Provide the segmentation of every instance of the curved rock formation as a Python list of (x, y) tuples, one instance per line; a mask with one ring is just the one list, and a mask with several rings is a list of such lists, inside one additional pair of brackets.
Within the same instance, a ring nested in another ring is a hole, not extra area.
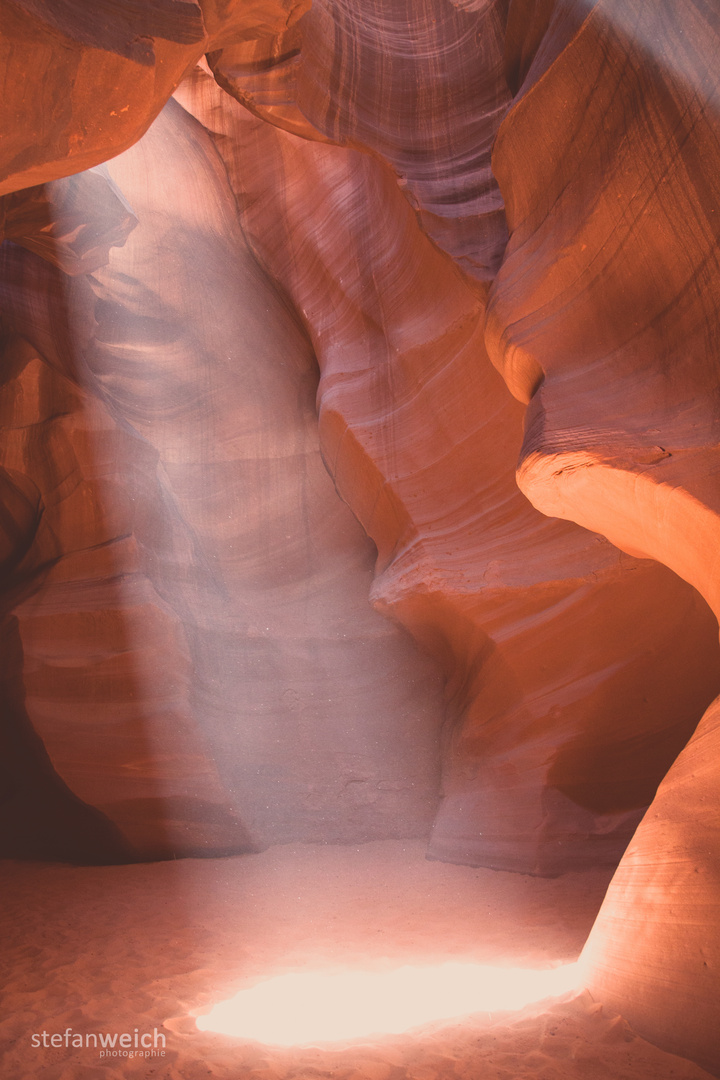
[(717, 798), (719, 773), (720, 701), (716, 700), (706, 713), (689, 744), (668, 773), (619, 866), (584, 951), (582, 961), (589, 986), (600, 1000), (614, 1003), (648, 1039), (680, 1055), (689, 1056), (717, 1075), (720, 1069), (716, 1031), (720, 946), (720, 888)]
[(173, 89), (208, 49), (277, 34), (308, 10), (309, 0), (172, 0), (94, 0), (91, 13), (83, 0), (7, 0), (0, 13), (0, 62), (3, 72), (3, 108), (0, 130), (0, 195), (69, 175), (103, 162), (136, 142), (164, 106)]
[[(602, 0), (588, 14), (587, 5), (557, 4), (538, 50), (517, 41), (510, 67), (527, 73), (515, 104), (499, 131), (493, 162), (508, 208), (510, 243), (490, 299), (487, 340), (491, 356), (517, 397), (530, 402), (518, 478), (521, 488), (541, 511), (599, 530), (624, 551), (658, 559), (694, 585), (718, 613), (718, 424), (716, 340), (718, 336), (720, 203), (716, 57), (720, 41), (718, 14), (696, 3), (627, 6)], [(720, 1067), (713, 1024), (720, 923), (716, 867), (720, 851), (720, 833), (711, 803), (718, 741), (716, 702), (662, 785), (616, 875), (586, 951), (591, 986), (650, 1038), (715, 1068)]]
[(503, 69), (504, 2), (455, 3), (450, 0), (339, 0), (314, 0), (310, 11), (288, 31), (276, 37), (229, 45), (207, 55), (217, 83), (256, 115), (285, 130), (307, 138), (363, 148), (389, 164), (403, 193), (417, 212), (424, 231), (466, 271), (481, 282), (491, 280), (498, 267), (507, 238), (502, 203), (490, 166), (490, 149), (509, 100)]
[[(618, 870), (586, 952), (590, 985), (652, 1039), (720, 1069), (713, 1040), (718, 928), (715, 766), (717, 703), (683, 748), (720, 683), (717, 659), (717, 473), (718, 205), (718, 15), (700, 0), (626, 5), (617, 0), (314, 0), (162, 0), (84, 5), (77, 0), (7, 0), (0, 19), (7, 85), (0, 175), (2, 246), (2, 599), (4, 740), (21, 781), (5, 800), (5, 823), (30, 822), (5, 853), (107, 859), (240, 850), (288, 839), (352, 840), (431, 833), (431, 856), (548, 875), (617, 857), (670, 767)], [(70, 175), (112, 157), (107, 170)]]
[(373, 152), (392, 167), (401, 190), (418, 214), (422, 229), (465, 270), (480, 280), (491, 280), (500, 262), (506, 239), (502, 202), (490, 166), (490, 152), (497, 128), (508, 104), (508, 92), (503, 76), (503, 3), (462, 4), (441, 0), (371, 0), (343, 0), (339, 3), (316, 0), (300, 25), (301, 37), (296, 77), (296, 99), (299, 110), (327, 139)]
[[(714, 620), (703, 603), (672, 575), (653, 564), (624, 559), (597, 537), (534, 513), (516, 489), (513, 472), (522, 437), (520, 412), (497, 381), (484, 354), (482, 296), (426, 238), (388, 169), (370, 156), (301, 139), (247, 116), (199, 70), (177, 92), (178, 99), (214, 133), (242, 209), (243, 226), (254, 249), (303, 314), (320, 364), (319, 423), (322, 452), (336, 484), (378, 546), (378, 572), (371, 596), (377, 608), (402, 623), (443, 666), (448, 681), (442, 801), (429, 849), (433, 856), (550, 875), (589, 861), (617, 860), (642, 810), (718, 685)], [(668, 604), (683, 614), (675, 626), (662, 619)], [(656, 611), (641, 632), (640, 612)], [(628, 626), (636, 638), (628, 648)]]
[[(64, 275), (19, 246), (5, 245), (4, 323), (15, 374), (5, 385), (4, 465), (40, 488), (41, 525), (55, 546), (41, 556), (38, 537), (29, 544), (33, 557), (47, 564), (41, 585), (17, 611), (28, 713), (58, 772), (76, 795), (114, 820), (140, 855), (223, 853), (297, 839), (331, 842), (426, 834), (435, 813), (441, 700), (440, 678), (402, 633), (367, 606), (373, 549), (337, 495), (319, 457), (314, 402), (317, 369), (306, 337), (245, 246), (221, 161), (205, 131), (173, 102), (138, 147), (113, 161), (108, 170), (134, 206), (138, 222), (124, 247), (104, 248), (107, 266), (70, 284)], [(112, 244), (115, 203), (106, 198), (90, 205)]]

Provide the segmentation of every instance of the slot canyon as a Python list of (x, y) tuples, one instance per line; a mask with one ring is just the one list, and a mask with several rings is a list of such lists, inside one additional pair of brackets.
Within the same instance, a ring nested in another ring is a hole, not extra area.
[[(1, 1080), (694, 1080), (720, 1075), (720, 243), (720, 8), (710, 0), (2, 0), (3, 103), (0, 112), (0, 850), (2, 946)], [(262, 1007), (263, 1030), (246, 1030), (251, 989), (290, 993)], [(486, 997), (453, 1004), (462, 974), (483, 979)], [(391, 1022), (427, 982), (440, 1003)], [(238, 1028), (212, 1027), (217, 1007), (238, 996)], [(299, 1024), (305, 1005), (318, 1021), (339, 1013), (337, 1032)], [(526, 994), (500, 991), (513, 972)], [(377, 1009), (363, 1027), (363, 994)]]

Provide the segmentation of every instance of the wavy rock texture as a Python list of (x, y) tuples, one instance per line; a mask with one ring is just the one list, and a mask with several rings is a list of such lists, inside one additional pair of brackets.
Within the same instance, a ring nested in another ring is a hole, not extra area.
[[(513, 472), (522, 437), (521, 415), (487, 362), (482, 344), (483, 304), (477, 290), (426, 238), (387, 168), (367, 155), (298, 138), (247, 116), (199, 70), (177, 92), (178, 99), (213, 132), (243, 210), (242, 221), (250, 242), (304, 315), (320, 364), (319, 423), (322, 451), (336, 484), (378, 546), (378, 572), (372, 593), (376, 608), (405, 625), (446, 671), (448, 708), (441, 806), (429, 848), (435, 857), (552, 875), (590, 860), (616, 860), (660, 778), (683, 744), (718, 683), (714, 621), (706, 606), (673, 575), (651, 563), (624, 558), (598, 537), (535, 513), (516, 488)], [(669, 626), (662, 615), (669, 603), (681, 613), (678, 626)], [(628, 648), (627, 626), (634, 627), (633, 648)]]
[[(429, 847), (435, 857), (548, 874), (617, 858), (662, 776), (677, 757), (621, 864), (586, 950), (589, 984), (650, 1038), (719, 1070), (713, 1003), (717, 997), (717, 702), (682, 749), (718, 685), (716, 625), (702, 596), (717, 613), (718, 78), (718, 14), (700, 0), (626, 5), (617, 0), (369, 0), (164, 1), (85, 4), (75, 0), (6, 0), (0, 20), (5, 80), (0, 188), (3, 214), (1, 436), (4, 742), (16, 777), (2, 820), (19, 830), (6, 852), (84, 859), (240, 850), (293, 838), (331, 841), (424, 834), (432, 823), (440, 758), (443, 795)], [(198, 69), (141, 142), (135, 144), (203, 52), (225, 95)], [(320, 450), (338, 489), (378, 548), (372, 608), (366, 607), (374, 550), (322, 471)], [(402, 624), (446, 674), (443, 747), (439, 675), (396, 624)], [(56, 181), (126, 150), (107, 170)]]
[[(17, 376), (5, 386), (7, 410), (3, 463), (40, 491), (42, 526), (55, 540), (42, 586), (17, 610), (28, 714), (58, 773), (78, 797), (104, 812), (141, 854), (219, 853), (299, 839), (333, 842), (426, 834), (435, 813), (442, 700), (439, 676), (402, 633), (367, 605), (374, 552), (354, 518), (339, 499), (319, 457), (314, 404), (317, 366), (304, 333), (246, 248), (221, 161), (205, 131), (173, 102), (138, 147), (109, 164), (116, 186), (94, 205), (96, 227), (106, 214), (105, 241), (115, 237), (115, 192), (122, 189), (132, 202), (138, 221), (124, 247), (111, 249), (107, 266), (70, 288), (64, 276), (19, 247), (6, 245), (5, 320), (17, 341)], [(51, 333), (64, 316), (67, 326), (62, 357)]]
[[(204, 844), (224, 851), (248, 846), (248, 838), (231, 814), (190, 705), (192, 677), (184, 626), (165, 602), (157, 562), (174, 563), (192, 573), (192, 543), (172, 513), (156, 477), (156, 455), (117, 423), (88, 385), (79, 358), (90, 337), (93, 296), (86, 279), (68, 280), (31, 254), (5, 246), (3, 298), (6, 376), (0, 397), (3, 423), (2, 463), (16, 485), (33, 493), (37, 512), (22, 534), (21, 564), (3, 580), (15, 614), (18, 716), (5, 715), (7, 738), (15, 745), (30, 724), (56, 771), (82, 805), (119, 804), (109, 816), (121, 825), (124, 840), (108, 854), (126, 858), (181, 851), (202, 853)], [(34, 815), (30, 849), (46, 857), (79, 857), (104, 861), (109, 852), (88, 836), (61, 835), (51, 815)], [(34, 791), (20, 788), (7, 810), (22, 821), (21, 808)]]
[(443, 0), (314, 0), (310, 10), (288, 33), (209, 52), (208, 61), (220, 85), (255, 114), (295, 134), (360, 147), (382, 158), (394, 170), (396, 181), (419, 216), (423, 229), (471, 275), (483, 282), (493, 278), (507, 238), (502, 203), (490, 166), (490, 149), (510, 97), (503, 74), (503, 36), (504, 2), (462, 3)]
[[(602, 532), (623, 550), (659, 559), (694, 585), (718, 613), (718, 419), (716, 345), (720, 312), (717, 52), (720, 45), (720, 22), (716, 11), (696, 3), (623, 5), (603, 0), (593, 5), (557, 5), (535, 57), (531, 42), (515, 41), (508, 67), (526, 76), (516, 103), (499, 132), (493, 162), (508, 208), (511, 241), (490, 298), (487, 339), (490, 354), (516, 396), (530, 402), (518, 481), (537, 508)], [(720, 1058), (713, 1033), (720, 917), (717, 884), (720, 831), (710, 802), (718, 750), (717, 702), (662, 785), (616, 876), (587, 948), (591, 985), (649, 1037), (718, 1069)]]
[(76, 173), (104, 161), (135, 143), (165, 104), (173, 90), (206, 50), (279, 33), (308, 10), (309, 0), (171, 0), (94, 0), (90, 10), (85, 0), (6, 0), (0, 13), (0, 66), (4, 72), (2, 117), (0, 123), (0, 195)]

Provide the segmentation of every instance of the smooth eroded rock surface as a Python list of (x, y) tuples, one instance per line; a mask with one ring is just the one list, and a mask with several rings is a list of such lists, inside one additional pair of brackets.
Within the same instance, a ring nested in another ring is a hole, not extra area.
[[(379, 548), (372, 598), (376, 607), (406, 627), (446, 671), (447, 718), (443, 741), (443, 799), (429, 848), (433, 856), (540, 873), (556, 873), (584, 862), (617, 859), (657, 783), (687, 738), (718, 683), (715, 621), (703, 602), (672, 574), (652, 563), (625, 558), (599, 537), (537, 514), (517, 490), (513, 474), (522, 439), (522, 414), (492, 370), (483, 347), (483, 294), (427, 239), (386, 167), (364, 154), (299, 138), (253, 118), (227, 98), (199, 68), (176, 95), (213, 133), (243, 211), (242, 224), (255, 251), (302, 312), (320, 363), (319, 418), (322, 453), (339, 489)], [(678, 619), (665, 620), (670, 606)]]
[(590, 987), (625, 1011), (643, 1034), (718, 1070), (712, 1002), (717, 996), (716, 704), (689, 736), (720, 687), (717, 646), (718, 580), (718, 12), (700, 0), (487, 0), (250, 0), (100, 0), (91, 11), (77, 0), (7, 0), (0, 17), (4, 104), (0, 133), (0, 325), (1, 339), (0, 536), (5, 854), (94, 861), (246, 850), (289, 840), (340, 842), (430, 834), (430, 857), (547, 875), (618, 860), (647, 804), (656, 796), (615, 877), (586, 951)]
[(374, 550), (335, 491), (319, 456), (314, 401), (318, 373), (305, 333), (245, 246), (221, 162), (208, 135), (173, 102), (143, 143), (109, 165), (115, 188), (132, 202), (138, 223), (124, 246), (112, 248), (106, 268), (73, 280), (17, 245), (6, 245), (5, 322), (12, 341), (6, 352), (4, 465), (38, 493), (42, 511), (27, 544), (36, 568), (32, 595), (17, 608), (28, 714), (58, 772), (79, 798), (103, 811), (142, 854), (209, 853), (302, 838), (329, 841), (426, 834), (435, 813), (442, 701), (439, 675), (405, 635), (367, 604)]
[[(625, 552), (657, 558), (695, 586), (718, 614), (718, 445), (717, 353), (719, 280), (718, 93), (717, 54), (720, 26), (716, 10), (697, 3), (624, 5), (604, 0), (592, 6), (568, 3), (532, 9), (545, 35), (517, 34), (508, 55), (519, 93), (498, 134), (493, 161), (508, 212), (510, 239), (504, 263), (491, 292), (486, 339), (492, 359), (517, 397), (530, 402), (518, 475), (520, 487), (540, 510), (602, 532)], [(720, 1066), (711, 1004), (718, 996), (717, 943), (719, 932), (717, 865), (720, 843), (713, 786), (717, 714), (715, 703), (663, 783), (616, 874), (587, 948), (590, 984), (604, 999), (613, 1001), (644, 1034), (717, 1070)]]

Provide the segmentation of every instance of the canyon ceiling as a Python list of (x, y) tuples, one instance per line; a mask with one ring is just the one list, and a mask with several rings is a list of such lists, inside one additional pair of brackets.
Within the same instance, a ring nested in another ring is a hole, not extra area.
[(720, 758), (718, 344), (720, 340), (720, 10), (701, 0), (279, 0), (94, 0), (4, 0), (0, 23), (4, 83), (0, 127), (0, 418), (2, 637), (3, 857), (106, 862), (248, 852), (291, 841), (338, 843), (427, 835), (430, 858), (551, 877), (594, 864), (619, 865), (585, 952), (589, 986), (651, 1040), (720, 1071), (715, 1015), (720, 976)]

